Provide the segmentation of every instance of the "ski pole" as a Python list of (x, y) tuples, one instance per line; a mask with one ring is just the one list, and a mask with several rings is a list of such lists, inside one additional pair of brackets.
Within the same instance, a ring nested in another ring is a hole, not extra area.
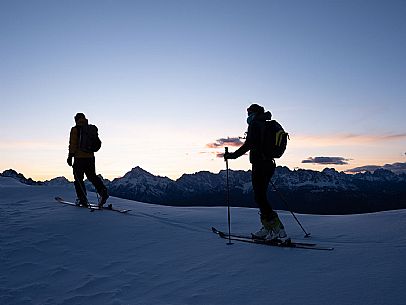
[[(231, 238), (231, 224), (230, 209), (229, 190), (229, 174), (228, 159), (225, 159), (226, 163), (226, 175), (227, 193), (227, 197), (228, 215), (228, 222), (229, 240), (227, 244), (228, 245), (232, 245)], [(229, 153), (228, 152), (228, 147), (225, 147), (225, 154)]]
[[(97, 200), (98, 204), (100, 204), (101, 197), (100, 199), (101, 195), (100, 193), (100, 197), (98, 191), (96, 188), (97, 187), (94, 187), (95, 189)], [(95, 174), (96, 172), (96, 166), (95, 168)]]
[(276, 188), (275, 184), (271, 181), (271, 183), (273, 187), (278, 194), (280, 198), (284, 203), (290, 212), (305, 234), (304, 238), (305, 237), (306, 238), (310, 237), (310, 233), (307, 233), (305, 229), (304, 229), (302, 225), (296, 216), (293, 212), (286, 200), (282, 195), (280, 191)]

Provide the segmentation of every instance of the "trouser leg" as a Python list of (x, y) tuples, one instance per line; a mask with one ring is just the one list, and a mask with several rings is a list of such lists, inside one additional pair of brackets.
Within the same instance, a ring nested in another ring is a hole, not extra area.
[(268, 162), (266, 163), (253, 164), (252, 169), (252, 182), (254, 194), (254, 198), (256, 203), (260, 210), (261, 216), (261, 220), (265, 220), (268, 221), (273, 218), (276, 214), (273, 210), (271, 205), (268, 200), (267, 195), (267, 191), (270, 180), (275, 170), (275, 166), (274, 162)]
[(85, 170), (83, 164), (80, 159), (75, 158), (74, 165), (73, 163), (74, 184), (78, 200), (79, 199), (83, 204), (83, 202), (87, 202), (87, 194), (84, 182), (84, 174)]
[(85, 170), (85, 173), (88, 180), (93, 184), (96, 189), (97, 193), (98, 193), (102, 196), (105, 196), (107, 193), (107, 189), (104, 184), (101, 178), (96, 175), (95, 166), (95, 159), (93, 158), (87, 158), (87, 162)]

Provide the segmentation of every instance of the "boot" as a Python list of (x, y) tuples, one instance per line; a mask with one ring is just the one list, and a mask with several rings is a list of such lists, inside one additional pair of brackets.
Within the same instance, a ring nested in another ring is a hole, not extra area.
[(270, 232), (269, 219), (273, 217), (275, 215), (271, 214), (272, 215), (264, 214), (260, 213), (260, 219), (262, 226), (257, 232), (251, 234), (253, 238), (261, 239), (265, 239), (266, 237)]
[(257, 239), (265, 239), (270, 232), (270, 231), (263, 226), (257, 231), (258, 232), (252, 233), (252, 237)]
[(101, 198), (100, 196), (99, 205), (98, 203), (99, 208), (103, 208), (103, 206), (106, 202), (109, 197), (108, 192), (106, 188), (104, 188), (100, 193)]
[(88, 202), (86, 198), (77, 198), (75, 202), (76, 205), (82, 207), (88, 207)]
[(278, 239), (283, 241), (287, 239), (287, 235), (283, 225), (280, 220), (278, 216), (274, 216), (267, 224), (267, 228), (269, 229), (269, 233), (268, 234), (265, 238), (267, 240), (273, 240)]

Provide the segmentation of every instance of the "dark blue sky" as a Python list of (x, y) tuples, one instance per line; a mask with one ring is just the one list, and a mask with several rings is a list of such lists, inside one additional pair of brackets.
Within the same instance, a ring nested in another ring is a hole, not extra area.
[[(268, 108), (292, 135), (289, 150), (279, 164), (292, 167), (303, 166), (301, 160), (317, 157), (339, 157), (351, 160), (347, 166), (336, 167), (342, 169), (369, 164), (380, 164), (404, 161), (406, 125), (403, 117), (406, 110), (406, 1), (349, 1), (0, 1), (0, 97), (3, 117), (0, 123), (0, 169), (14, 167), (32, 176), (46, 177), (69, 171), (60, 160), (64, 160), (67, 137), (74, 113), (82, 110), (100, 128), (105, 145), (99, 156), (99, 166), (106, 176), (116, 177), (137, 164), (155, 173), (173, 177), (200, 170), (219, 170), (225, 165), (204, 146), (217, 139), (242, 135), (246, 129), (245, 110), (250, 103), (257, 102)], [(249, 168), (248, 160), (242, 159), (234, 162), (236, 168)], [(313, 164), (305, 164), (310, 168), (318, 168)]]

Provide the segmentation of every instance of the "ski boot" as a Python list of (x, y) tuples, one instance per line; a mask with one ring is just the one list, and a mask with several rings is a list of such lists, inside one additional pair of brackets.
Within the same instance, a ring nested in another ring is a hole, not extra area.
[(264, 227), (266, 226), (262, 226), (257, 232), (253, 233), (251, 233), (253, 239), (265, 239), (268, 235), (271, 232), (266, 228)]
[(81, 199), (77, 198), (75, 202), (76, 206), (83, 207), (88, 207), (88, 203), (87, 199)]
[(269, 229), (269, 233), (268, 234), (265, 238), (266, 240), (271, 241), (277, 240), (278, 241), (284, 242), (289, 239), (288, 238), (288, 237), (285, 230), (283, 225), (278, 216), (275, 216), (268, 222), (267, 227)]
[(101, 196), (99, 200), (98, 206), (101, 210), (103, 207), (103, 206), (106, 202), (109, 197), (107, 189), (103, 189), (100, 193)]

